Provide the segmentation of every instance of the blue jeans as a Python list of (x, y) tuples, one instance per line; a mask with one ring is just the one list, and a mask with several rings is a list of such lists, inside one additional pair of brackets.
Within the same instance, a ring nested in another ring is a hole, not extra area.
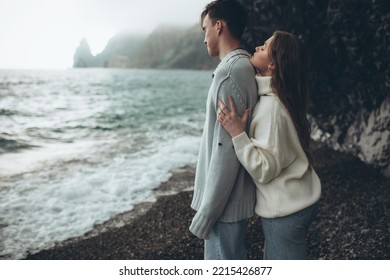
[(246, 220), (236, 222), (230, 223), (226, 223), (217, 221), (214, 226), (210, 235), (210, 239), (204, 241), (204, 260), (243, 260), (247, 259), (246, 253), (245, 240), (245, 232)]
[(318, 210), (318, 203), (315, 204), (295, 213), (284, 217), (272, 218), (261, 218), (262, 225), (265, 239), (263, 260), (302, 260), (307, 259), (306, 248), (306, 235), (310, 225)]

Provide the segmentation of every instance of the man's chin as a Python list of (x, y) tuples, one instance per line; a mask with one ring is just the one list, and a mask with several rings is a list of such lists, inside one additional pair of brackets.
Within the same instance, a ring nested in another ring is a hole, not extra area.
[(210, 49), (207, 45), (207, 49), (208, 55), (212, 57), (216, 55), (215, 54), (212, 49)]

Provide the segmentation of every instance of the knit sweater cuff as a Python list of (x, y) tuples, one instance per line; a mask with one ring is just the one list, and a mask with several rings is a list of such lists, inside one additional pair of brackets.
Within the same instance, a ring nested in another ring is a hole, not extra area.
[(209, 236), (212, 229), (214, 225), (215, 221), (202, 215), (198, 212), (197, 212), (194, 217), (190, 226), (189, 229), (193, 234), (199, 238), (204, 239), (209, 239)]
[(240, 152), (238, 151), (249, 144), (251, 144), (251, 142), (246, 133), (247, 132), (242, 132), (242, 133), (232, 138), (232, 141), (235, 148), (236, 152)]

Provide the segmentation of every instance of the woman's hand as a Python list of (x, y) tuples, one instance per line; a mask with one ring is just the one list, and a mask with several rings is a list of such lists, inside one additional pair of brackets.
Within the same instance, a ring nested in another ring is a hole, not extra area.
[(230, 135), (232, 137), (234, 137), (240, 134), (245, 131), (246, 124), (249, 116), (250, 109), (245, 110), (245, 111), (242, 117), (239, 116), (233, 99), (231, 96), (228, 97), (230, 105), (232, 111), (230, 112), (222, 100), (219, 100), (218, 120), (225, 129)]

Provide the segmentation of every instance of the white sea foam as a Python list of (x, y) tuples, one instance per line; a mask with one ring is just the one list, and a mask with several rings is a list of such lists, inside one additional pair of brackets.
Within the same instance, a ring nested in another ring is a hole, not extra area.
[(118, 154), (111, 162), (100, 165), (89, 165), (75, 164), (61, 171), (60, 176), (56, 170), (21, 180), (8, 190), (6, 195), (2, 195), (0, 207), (1, 219), (0, 224), (5, 225), (1, 230), (1, 238), (0, 257), (8, 259), (17, 259), (25, 257), (28, 251), (32, 253), (53, 246), (56, 242), (60, 242), (69, 238), (80, 236), (91, 230), (94, 225), (103, 223), (117, 214), (131, 210), (136, 203), (147, 201), (154, 201), (153, 190), (170, 177), (170, 170), (196, 162), (199, 143), (199, 137), (191, 136), (187, 136), (160, 143), (149, 144), (145, 149), (129, 157)]
[[(43, 147), (39, 147), (24, 151), (22, 155), (19, 153), (11, 153), (0, 155), (0, 177), (10, 177), (33, 172), (36, 170), (40, 170), (51, 163), (58, 161), (60, 159), (63, 161), (71, 161), (76, 159), (78, 160), (82, 159), (82, 154), (97, 142), (95, 141), (79, 141), (79, 142), (63, 144), (59, 143), (48, 144)], [(1, 181), (0, 186), (1, 188)]]

